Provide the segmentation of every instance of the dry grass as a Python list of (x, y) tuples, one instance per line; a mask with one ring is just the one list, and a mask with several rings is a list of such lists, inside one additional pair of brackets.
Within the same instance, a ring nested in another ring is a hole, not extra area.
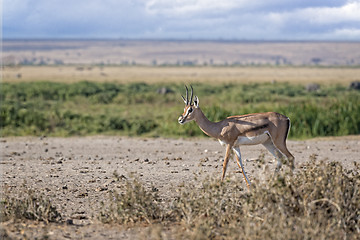
[[(156, 193), (157, 192), (148, 192), (141, 183), (137, 179), (132, 181), (127, 181), (123, 184), (125, 184), (124, 191), (119, 193), (114, 191), (109, 193), (109, 201), (104, 203), (99, 218), (102, 222), (107, 223), (132, 224), (141, 222), (145, 222), (150, 224), (153, 221), (162, 217), (162, 212), (159, 203), (160, 200)], [(118, 178), (116, 172), (114, 172), (114, 175), (118, 182), (123, 179)]]
[(42, 194), (38, 193), (24, 185), (19, 192), (18, 196), (12, 197), (5, 191), (4, 195), (1, 196), (0, 205), (1, 212), (0, 213), (0, 221), (19, 220), (29, 220), (42, 221), (46, 223), (51, 222), (60, 222), (62, 219), (61, 215), (56, 208), (49, 199)]
[(272, 82), (272, 81), (283, 82), (300, 83), (304, 84), (314, 82), (324, 84), (339, 84), (348, 85), (351, 81), (358, 80), (360, 73), (360, 68), (329, 68), (295, 67), (149, 67), (141, 66), (117, 67), (113, 66), (99, 67), (53, 66), (28, 66), (19, 68), (5, 68), (3, 72), (3, 82), (21, 82), (44, 81), (73, 83), (84, 80), (100, 82), (114, 82), (125, 83), (134, 82), (157, 83), (176, 83), (180, 82), (187, 83), (201, 82), (212, 83), (229, 83)]
[[(174, 238), (179, 239), (355, 239), (360, 232), (360, 166), (355, 164), (352, 170), (344, 170), (339, 162), (318, 162), (314, 159), (300, 167), (299, 171), (295, 174), (285, 171), (275, 175), (268, 173), (265, 181), (255, 181), (250, 191), (245, 193), (238, 182), (229, 181), (223, 184), (216, 179), (209, 178), (197, 185), (183, 186), (176, 190), (180, 193), (175, 199), (169, 202), (162, 202), (150, 192), (146, 193), (137, 180), (127, 186), (125, 193), (118, 197), (111, 197), (112, 208), (108, 209), (106, 215), (111, 220), (106, 223), (124, 223), (124, 215), (128, 220), (134, 217), (151, 224), (145, 238), (160, 239)], [(138, 218), (140, 212), (145, 214), (144, 205), (156, 211), (156, 212), (145, 213), (146, 217)]]
[[(307, 163), (303, 164), (293, 173), (285, 170), (274, 176), (272, 172), (266, 170), (260, 175), (265, 176), (262, 181), (254, 179), (250, 190), (243, 189), (243, 184), (230, 178), (225, 182), (219, 182), (218, 177), (214, 178), (210, 177), (202, 181), (198, 180), (192, 183), (188, 183), (172, 188), (172, 195), (163, 198), (159, 197), (157, 189), (141, 182), (129, 179), (115, 172), (112, 181), (116, 181), (116, 191), (110, 190), (102, 208), (97, 209), (98, 215), (103, 224), (96, 222), (89, 226), (93, 234), (97, 228), (110, 228), (114, 227), (120, 229), (119, 224), (126, 228), (131, 227), (140, 233), (131, 237), (138, 239), (211, 239), (356, 239), (360, 232), (360, 164), (355, 164), (345, 170), (339, 162), (322, 162), (316, 160), (316, 155), (312, 155)], [(7, 234), (18, 231), (23, 228), (22, 221), (41, 221), (52, 229), (56, 225), (62, 229), (68, 227), (75, 227), (65, 225), (54, 205), (41, 194), (35, 192), (24, 185), (18, 192), (18, 197), (9, 197), (6, 190), (1, 199), (1, 220), (11, 224), (0, 226), (0, 236), (10, 238)], [(75, 234), (81, 231), (80, 226), (76, 226)], [(31, 231), (25, 229), (27, 236), (32, 236)], [(38, 234), (47, 231), (37, 230)], [(56, 224), (47, 224), (52, 222)]]

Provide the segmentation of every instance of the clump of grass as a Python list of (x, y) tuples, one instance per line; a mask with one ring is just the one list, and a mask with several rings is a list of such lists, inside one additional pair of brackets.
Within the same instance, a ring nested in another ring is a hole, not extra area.
[(171, 204), (172, 208), (172, 213), (181, 224), (182, 228), (186, 230), (185, 232), (181, 231), (179, 233), (186, 236), (185, 238), (198, 239), (213, 239), (223, 234), (226, 226), (230, 227), (231, 224), (242, 215), (244, 215), (244, 209), (242, 208), (241, 201), (245, 196), (240, 185), (241, 184), (223, 184), (218, 181), (218, 179), (207, 178), (202, 183), (200, 188), (196, 187), (195, 185), (189, 186), (180, 190), (180, 196)]
[(176, 209), (186, 230), (184, 234), (191, 239), (236, 239), (240, 238), (251, 239), (329, 239), (351, 239), (360, 233), (360, 193), (360, 167), (356, 165), (352, 171), (345, 171), (340, 164), (334, 162), (330, 163), (310, 161), (304, 165), (297, 173), (283, 172), (262, 182), (255, 182), (249, 192), (245, 194), (239, 191), (241, 188), (238, 182), (220, 183), (216, 180), (205, 181), (200, 190), (193, 191), (193, 187), (185, 189), (177, 201)]
[(62, 220), (61, 215), (56, 208), (49, 199), (40, 194), (36, 194), (33, 190), (29, 189), (20, 196), (16, 197), (11, 197), (6, 194), (3, 196), (0, 202), (1, 216), (0, 221), (19, 220), (23, 219), (47, 222), (58, 222)]
[(216, 178), (208, 178), (200, 183), (187, 185), (177, 189), (178, 196), (167, 202), (161, 202), (156, 194), (148, 191), (137, 181), (127, 183), (123, 194), (111, 193), (110, 208), (102, 212), (100, 218), (105, 222), (110, 223), (114, 222), (123, 224), (143, 222), (154, 224), (153, 238), (171, 235), (176, 238), (185, 239), (290, 239), (352, 239), (360, 233), (360, 166), (355, 164), (352, 170), (345, 170), (338, 162), (319, 162), (314, 159), (303, 165), (295, 174), (288, 171), (283, 171), (274, 176), (271, 172), (264, 181), (254, 181), (250, 191), (244, 191), (243, 186), (237, 181), (230, 180), (223, 183)]
[(103, 203), (103, 206), (99, 216), (99, 219), (104, 223), (109, 223), (130, 224), (142, 222), (150, 223), (162, 217), (162, 210), (160, 204), (160, 200), (156, 193), (157, 192), (153, 192), (147, 191), (143, 185), (136, 179), (132, 181), (126, 181), (124, 191), (120, 193), (114, 191), (109, 193), (109, 200), (108, 204)]
[(294, 175), (288, 172), (280, 174), (264, 183), (255, 184), (247, 200), (243, 205), (247, 215), (259, 220), (257, 225), (252, 225), (250, 219), (246, 218), (247, 222), (244, 229), (246, 233), (253, 237), (258, 236), (267, 236), (267, 238), (291, 238), (298, 239), (302, 238), (319, 239), (342, 239), (354, 237), (360, 233), (359, 223), (360, 205), (359, 185), (360, 183), (360, 169), (358, 165), (351, 171), (344, 170), (341, 164), (335, 162), (327, 163), (313, 160), (307, 163)]

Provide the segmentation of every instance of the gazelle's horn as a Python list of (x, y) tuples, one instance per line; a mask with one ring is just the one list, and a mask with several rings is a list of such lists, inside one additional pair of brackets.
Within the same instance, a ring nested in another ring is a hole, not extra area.
[(189, 103), (188, 93), (188, 89), (186, 85), (185, 84), (186, 92), (186, 105), (190, 104)]
[(191, 95), (190, 100), (190, 104), (192, 104), (193, 96), (193, 88), (190, 84), (191, 90)]
[(181, 96), (185, 104), (187, 104), (187, 102), (182, 94)]

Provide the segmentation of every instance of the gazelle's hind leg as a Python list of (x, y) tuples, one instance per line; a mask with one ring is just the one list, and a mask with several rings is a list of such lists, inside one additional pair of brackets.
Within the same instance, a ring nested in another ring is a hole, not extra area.
[(247, 176), (246, 175), (243, 165), (242, 161), (241, 156), (240, 148), (238, 147), (233, 147), (233, 148), (237, 162), (238, 165), (241, 169), (245, 180), (248, 188), (249, 188), (250, 184), (251, 184)]
[(291, 154), (287, 148), (286, 143), (291, 124), (290, 121), (290, 119), (286, 119), (287, 123), (283, 125), (282, 126), (281, 132), (285, 132), (285, 135), (279, 136), (272, 139), (273, 143), (279, 151), (287, 157), (289, 163), (292, 170), (295, 168), (295, 157)]
[(287, 148), (286, 143), (286, 139), (284, 140), (278, 139), (280, 140), (274, 141), (274, 144), (279, 151), (286, 156), (290, 164), (291, 169), (293, 170), (295, 166), (295, 157), (291, 154)]
[(286, 145), (285, 141), (284, 143), (278, 144), (276, 144), (276, 146), (287, 158), (290, 164), (291, 169), (293, 170), (295, 167), (295, 158), (289, 151), (286, 146)]
[(270, 137), (269, 139), (264, 142), (263, 144), (268, 151), (276, 158), (278, 162), (277, 164), (276, 171), (277, 171), (281, 168), (282, 164), (282, 160), (284, 156), (283, 155), (279, 150), (274, 144), (271, 139)]

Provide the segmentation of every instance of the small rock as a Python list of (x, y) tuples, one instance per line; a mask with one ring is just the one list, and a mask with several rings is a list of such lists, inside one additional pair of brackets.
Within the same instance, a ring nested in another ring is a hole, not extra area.
[(82, 192), (84, 193), (81, 193), (74, 197), (79, 198), (84, 198), (88, 196), (88, 193), (86, 192)]
[(67, 219), (66, 222), (67, 225), (74, 225), (74, 223), (72, 219)]
[(106, 187), (99, 187), (94, 190), (97, 192), (99, 192), (108, 190), (108, 188)]

